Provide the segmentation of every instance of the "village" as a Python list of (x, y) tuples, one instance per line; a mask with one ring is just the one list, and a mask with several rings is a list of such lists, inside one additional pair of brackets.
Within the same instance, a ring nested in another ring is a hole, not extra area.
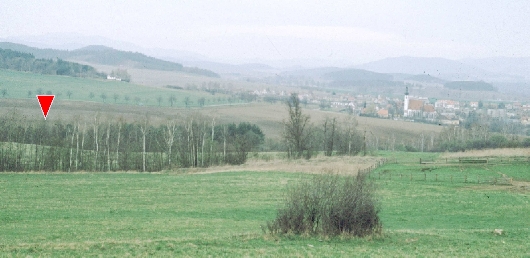
[[(402, 97), (366, 94), (339, 93), (325, 94), (319, 94), (312, 91), (300, 91), (299, 96), (302, 103), (316, 105), (319, 109), (340, 112), (344, 112), (360, 116), (376, 117), (382, 119), (405, 120), (407, 121), (429, 123), (441, 125), (460, 125), (468, 118), (472, 116), (478, 116), (482, 118), (499, 120), (508, 123), (526, 126), (530, 125), (530, 103), (523, 103), (519, 101), (488, 100), (470, 101), (462, 101), (451, 99), (438, 99), (427, 96), (418, 96), (410, 95), (408, 87), (404, 87)], [(265, 90), (254, 90), (251, 94), (255, 95), (265, 101), (270, 100), (276, 100), (289, 95), (289, 91), (277, 91)]]

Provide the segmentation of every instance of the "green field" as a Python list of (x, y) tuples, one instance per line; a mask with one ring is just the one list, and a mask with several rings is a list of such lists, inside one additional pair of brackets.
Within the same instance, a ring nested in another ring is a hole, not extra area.
[[(294, 256), (298, 257), (407, 256), (513, 257), (530, 256), (529, 238), (530, 234), (530, 194), (528, 190), (474, 182), (450, 182), (446, 180), (435, 181), (432, 176), (435, 171), (443, 178), (462, 175), (461, 166), (445, 166), (429, 172), (427, 180), (392, 177), (375, 178), (377, 174), (423, 174), (421, 165), (410, 162), (399, 164), (387, 164), (371, 173), (378, 187), (382, 211), (383, 235), (369, 239), (333, 238), (284, 236), (280, 237), (264, 234), (259, 226), (268, 220), (272, 220), (287, 185), (310, 175), (284, 172), (231, 172), (207, 174), (153, 174), (131, 173), (25, 174), (8, 173), (0, 174), (0, 256), (89, 256), (102, 254), (106, 256), (212, 256)], [(480, 165), (470, 165), (462, 168), (471, 175), (502, 171), (526, 182), (530, 181), (527, 164), (491, 164), (487, 167)], [(503, 229), (502, 235), (493, 234), (494, 229)]]
[[(7, 93), (6, 98), (22, 99), (33, 98), (38, 94), (39, 88), (44, 95), (49, 91), (59, 99), (65, 100), (84, 101), (150, 106), (158, 106), (157, 97), (163, 97), (160, 106), (170, 107), (170, 103), (168, 99), (172, 94), (177, 98), (173, 105), (175, 107), (185, 107), (184, 98), (189, 97), (192, 102), (190, 106), (197, 106), (199, 98), (205, 97), (205, 105), (209, 105), (226, 104), (228, 96), (224, 94), (217, 94), (213, 95), (203, 91), (195, 91), (144, 86), (131, 83), (107, 80), (86, 78), (39, 74), (0, 69), (0, 90), (6, 89)], [(119, 95), (116, 101), (113, 99), (115, 94)], [(106, 95), (106, 100), (101, 97), (102, 93)], [(69, 98), (67, 94), (69, 91), (73, 94)], [(90, 93), (94, 93), (94, 97), (90, 98)], [(129, 101), (126, 101), (125, 96), (129, 96)], [(32, 94), (28, 94), (30, 90)]]

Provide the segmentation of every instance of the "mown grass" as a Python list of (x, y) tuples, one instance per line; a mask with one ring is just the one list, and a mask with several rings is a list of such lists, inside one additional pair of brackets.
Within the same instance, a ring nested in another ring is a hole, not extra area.
[[(55, 94), (57, 99), (67, 100), (97, 102), (100, 103), (137, 105), (150, 106), (159, 106), (157, 99), (159, 97), (163, 97), (160, 106), (170, 107), (169, 96), (173, 95), (177, 98), (173, 105), (175, 107), (185, 107), (184, 98), (189, 97), (192, 102), (190, 106), (198, 106), (198, 99), (204, 97), (206, 101), (205, 105), (224, 104), (228, 103), (226, 94), (221, 94), (212, 95), (206, 92), (150, 87), (139, 85), (133, 83), (121, 82), (109, 80), (85, 78), (39, 74), (15, 71), (0, 69), (0, 89), (6, 89), (7, 93), (6, 98), (24, 99), (31, 98), (35, 98), (40, 88), (45, 95), (49, 90), (53, 94)], [(118, 94), (118, 99), (114, 101), (114, 94)], [(67, 94), (68, 91), (72, 92), (70, 99)], [(102, 93), (106, 95), (106, 99), (101, 98)], [(90, 93), (94, 93), (94, 97), (90, 98)], [(129, 96), (128, 102), (124, 97)], [(32, 94), (28, 95), (29, 90)]]
[[(473, 183), (452, 183), (445, 181), (399, 180), (375, 179), (379, 187), (378, 193), (382, 210), (383, 236), (362, 239), (288, 236), (279, 237), (262, 233), (260, 227), (266, 220), (272, 220), (287, 185), (301, 178), (310, 178), (308, 174), (274, 172), (229, 172), (209, 174), (79, 173), (75, 174), (0, 174), (0, 255), (31, 256), (88, 256), (102, 254), (106, 256), (206, 256), (310, 256), (323, 257), (382, 256), (463, 256), (467, 257), (482, 256), (529, 256), (530, 252), (527, 242), (530, 233), (529, 206), (530, 196), (529, 192), (509, 191), (504, 188)], [(373, 175), (383, 171), (414, 171), (421, 167), (414, 164), (391, 164), (380, 167)], [(439, 168), (443, 173), (455, 175), (462, 172), (458, 167)], [(480, 173), (480, 167), (470, 168), (468, 173)], [(504, 229), (503, 235), (494, 235), (493, 229)], [(518, 170), (522, 167), (514, 166), (511, 170)]]

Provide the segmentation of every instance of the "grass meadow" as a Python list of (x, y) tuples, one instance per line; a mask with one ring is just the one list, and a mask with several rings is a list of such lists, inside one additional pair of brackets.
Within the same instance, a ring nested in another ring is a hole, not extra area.
[[(262, 232), (260, 225), (274, 218), (276, 209), (282, 200), (284, 191), (293, 182), (310, 178), (311, 174), (281, 171), (245, 171), (201, 174), (195, 173), (56, 173), (0, 173), (0, 256), (90, 256), (94, 255), (117, 256), (172, 256), (195, 257), (214, 256), (229, 257), (240, 256), (305, 257), (402, 256), (519, 257), (530, 256), (529, 238), (530, 234), (530, 188), (504, 184), (499, 185), (471, 180), (466, 182), (459, 180), (449, 181), (448, 177), (459, 178), (464, 174), (472, 178), (478, 175), (492, 178), (501, 173), (521, 183), (529, 183), (528, 163), (448, 164), (442, 165), (442, 156), (435, 154), (395, 153), (399, 163), (388, 163), (372, 172), (371, 177), (378, 186), (383, 232), (382, 236), (360, 239), (344, 237), (331, 238), (310, 236), (273, 236)], [(439, 164), (418, 164), (419, 157), (441, 160)], [(391, 159), (391, 153), (382, 153), (386, 158)], [(502, 234), (495, 234), (494, 229), (502, 229)], [(435, 172), (439, 178), (434, 180)]]

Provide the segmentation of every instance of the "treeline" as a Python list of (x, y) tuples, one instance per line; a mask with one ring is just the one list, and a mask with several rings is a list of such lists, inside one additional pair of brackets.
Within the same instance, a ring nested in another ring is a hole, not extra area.
[(444, 88), (452, 89), (456, 90), (477, 91), (496, 91), (496, 88), (492, 85), (483, 81), (451, 81), (453, 82), (448, 82), (444, 84)]
[(83, 60), (91, 63), (95, 63), (114, 66), (119, 66), (127, 64), (140, 69), (150, 69), (166, 71), (179, 71), (216, 78), (220, 77), (218, 74), (212, 71), (195, 67), (184, 67), (182, 64), (163, 60), (148, 56), (142, 53), (118, 50), (104, 46), (88, 46), (83, 48), (68, 52), (67, 56), (75, 60)]
[(462, 151), (474, 149), (503, 148), (517, 148), (522, 147), (526, 148), (530, 147), (530, 138), (526, 138), (511, 134), (503, 134), (490, 132), (487, 127), (477, 126), (470, 127), (469, 129), (462, 127), (451, 126), (444, 128), (438, 137), (437, 146), (432, 151)]
[(126, 64), (132, 65), (137, 68), (148, 69), (172, 71), (181, 71), (183, 68), (182, 64), (161, 60), (141, 53), (128, 51), (123, 51), (100, 45), (92, 45), (65, 53), (70, 59), (88, 61), (86, 62), (95, 63), (114, 66), (118, 66)]
[(283, 143), (290, 158), (310, 158), (317, 153), (323, 153), (327, 156), (336, 155), (356, 155), (361, 152), (365, 154), (376, 150), (422, 152), (464, 151), (473, 149), (530, 147), (530, 138), (519, 135), (513, 134), (514, 130), (509, 125), (504, 127), (501, 133), (492, 132), (490, 127), (476, 122), (468, 126), (457, 126), (445, 127), (438, 135), (432, 132), (420, 133), (415, 136), (410, 136), (396, 135), (390, 131), (388, 135), (375, 135), (370, 132), (358, 130), (356, 120), (351, 116), (341, 122), (335, 118), (327, 118), (320, 124), (311, 123), (310, 116), (302, 112), (301, 102), (297, 95), (293, 93), (286, 102), (288, 110), (288, 118), (284, 123)]
[(55, 60), (51, 59), (36, 59), (32, 54), (15, 51), (8, 49), (0, 49), (0, 69), (7, 69), (44, 74), (61, 75), (79, 77), (86, 77), (105, 78), (106, 74), (98, 72), (93, 66), (84, 65), (72, 62), (64, 61), (60, 59)]
[(344, 70), (335, 71), (324, 74), (324, 78), (335, 81), (344, 82), (354, 82), (375, 81), (393, 81), (393, 76), (389, 74), (379, 73), (369, 71), (360, 69), (342, 69)]
[(530, 138), (524, 137), (525, 131), (528, 132), (528, 128), (523, 125), (511, 122), (509, 120), (497, 118), (490, 118), (483, 114), (471, 112), (459, 126), (453, 126), (444, 128), (438, 136), (436, 147), (432, 150), (437, 151), (461, 151), (473, 149), (502, 148), (507, 148), (530, 147)]
[(51, 122), (43, 120), (38, 122), (21, 120), (19, 116), (12, 114), (0, 117), (3, 122), (0, 126), (0, 171), (158, 171), (184, 167), (204, 167), (223, 164), (242, 164), (247, 161), (248, 153), (264, 142), (264, 135), (258, 126), (247, 123), (217, 125), (215, 119), (196, 115), (181, 119), (169, 119), (161, 125), (154, 126), (147, 116), (134, 122), (127, 122), (123, 119), (103, 118), (96, 113), (89, 121), (76, 120)]
[(297, 94), (292, 94), (286, 102), (288, 109), (288, 120), (284, 122), (284, 132), (283, 137), (287, 151), (288, 157), (295, 158), (299, 158), (304, 157), (308, 159), (312, 157), (316, 152), (323, 152), (326, 156), (339, 155), (355, 155), (362, 151), (366, 151), (366, 140), (356, 128), (357, 124), (356, 120), (351, 117), (340, 123), (336, 118), (326, 118), (322, 124), (318, 125), (310, 123), (310, 116), (302, 113), (302, 109), (300, 100)]
[(207, 76), (207, 77), (220, 78), (220, 75), (212, 71), (195, 67), (183, 67), (182, 70), (184, 72), (200, 75)]

